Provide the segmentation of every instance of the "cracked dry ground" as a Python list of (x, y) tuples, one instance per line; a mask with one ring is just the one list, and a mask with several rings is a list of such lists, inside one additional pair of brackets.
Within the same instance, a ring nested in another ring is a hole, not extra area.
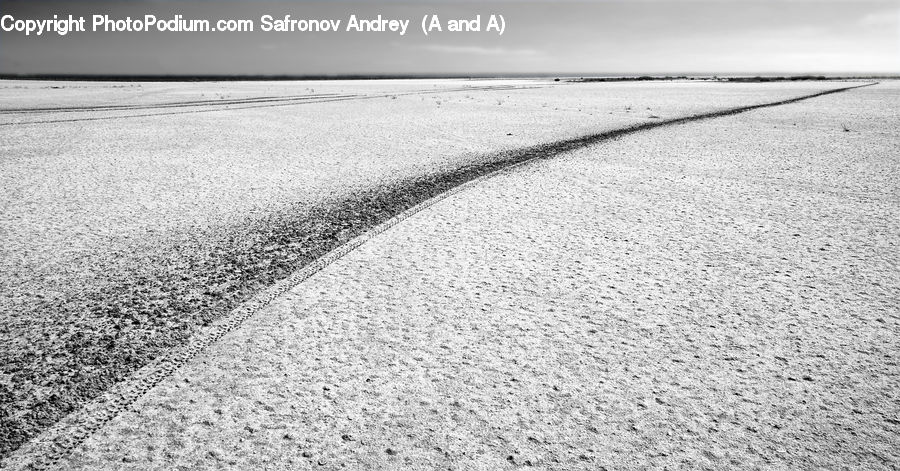
[[(506, 165), (547, 144), (639, 124), (661, 122), (650, 115), (671, 118), (804, 96), (853, 84), (830, 82), (743, 84), (698, 82), (622, 83), (558, 83), (545, 80), (495, 81), (441, 80), (207, 83), (145, 83), (125, 88), (104, 83), (0, 82), (0, 129), (0, 251), (0, 460), (102, 395), (248, 299), (380, 221), (473, 176)], [(344, 94), (340, 102), (321, 98)]]
[(91, 438), (63, 464), (67, 468), (508, 469), (527, 466), (548, 469), (890, 469), (900, 466), (900, 381), (898, 377), (900, 174), (897, 119), (900, 86), (886, 84), (784, 106), (639, 133), (505, 173), (457, 194), (386, 232), (296, 287), (161, 384)]

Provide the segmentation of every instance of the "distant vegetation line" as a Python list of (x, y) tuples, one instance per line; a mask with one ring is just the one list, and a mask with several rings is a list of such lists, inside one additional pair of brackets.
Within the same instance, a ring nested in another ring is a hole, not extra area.
[(345, 74), (275, 75), (253, 74), (246, 75), (186, 74), (107, 75), (101, 74), (0, 74), (0, 80), (90, 81), (113, 82), (197, 82), (224, 81), (288, 81), (311, 80), (369, 80), (392, 79), (495, 79), (554, 78), (567, 81), (582, 82), (652, 81), (659, 80), (708, 80), (734, 82), (760, 82), (822, 80), (856, 80), (899, 79), (900, 75), (881, 74), (861, 75), (756, 75), (738, 74), (724, 75), (702, 74), (665, 75), (655, 74), (648, 75), (626, 74), (486, 74), (477, 73), (473, 74)]
[(682, 75), (680, 76), (649, 76), (627, 77), (595, 77), (571, 79), (568, 81), (577, 82), (609, 82), (632, 81), (680, 80), (698, 80), (728, 82), (753, 83), (758, 82), (784, 82), (807, 81), (834, 81), (857, 80), (878, 80), (888, 78), (900, 78), (900, 76), (896, 77), (884, 76), (836, 76), (814, 75), (772, 76), (727, 76), (723, 77), (717, 76), (690, 76)]

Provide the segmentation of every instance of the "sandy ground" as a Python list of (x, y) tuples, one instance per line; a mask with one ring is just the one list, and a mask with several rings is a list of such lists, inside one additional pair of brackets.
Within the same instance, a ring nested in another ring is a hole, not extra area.
[(0, 81), (0, 189), (0, 409), (0, 456), (93, 397), (252, 295), (368, 226), (380, 216), (421, 196), (405, 192), (408, 182), (495, 158), (503, 151), (654, 120), (787, 98), (845, 85), (838, 83), (667, 83), (573, 84), (544, 81), (412, 81), (179, 84), (106, 84)]
[(449, 198), (365, 244), (283, 296), (154, 389), (92, 437), (63, 464), (66, 469), (510, 469), (518, 467), (553, 469), (893, 469), (900, 467), (900, 314), (900, 246), (900, 132), (897, 128), (900, 86), (891, 83), (740, 115), (643, 132), (509, 172)]

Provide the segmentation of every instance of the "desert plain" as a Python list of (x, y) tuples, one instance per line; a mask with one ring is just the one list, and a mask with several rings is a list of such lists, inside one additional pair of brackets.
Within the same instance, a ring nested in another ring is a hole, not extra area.
[[(420, 80), (176, 83), (1, 81), (0, 120), (0, 455), (11, 468), (120, 469), (496, 469), (530, 467), (549, 469), (893, 469), (900, 466), (900, 330), (900, 161), (900, 84), (843, 81), (747, 83), (692, 81), (592, 83), (538, 80)], [(272, 298), (168, 370), (153, 366), (303, 268), (380, 227), (378, 233)], [(107, 415), (92, 416), (91, 405), (144, 374), (154, 379)]]

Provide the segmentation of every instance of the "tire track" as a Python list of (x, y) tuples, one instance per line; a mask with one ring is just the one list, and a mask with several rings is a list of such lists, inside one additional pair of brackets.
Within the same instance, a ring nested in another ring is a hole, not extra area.
[(339, 96), (357, 96), (355, 95), (343, 95), (332, 93), (318, 94), (287, 96), (282, 97), (274, 96), (224, 100), (202, 100), (178, 102), (168, 102), (152, 104), (112, 105), (100, 105), (65, 107), (31, 108), (22, 108), (0, 109), (0, 114), (51, 113), (106, 111), (121, 111), (177, 107), (204, 106), (219, 106), (232, 104), (259, 103), (274, 101), (290, 101)]
[[(316, 103), (384, 98), (395, 96), (407, 96), (427, 94), (452, 93), (467, 91), (487, 91), (518, 90), (543, 88), (539, 86), (523, 86), (502, 85), (498, 86), (472, 87), (464, 87), (448, 89), (436, 89), (369, 95), (341, 95), (327, 96), (323, 95), (318, 99), (279, 99), (273, 100), (269, 103), (262, 101), (233, 102), (225, 103), (223, 107), (211, 108), (201, 108), (208, 105), (183, 105), (177, 103), (141, 108), (106, 109), (90, 110), (91, 109), (66, 111), (62, 109), (49, 111), (54, 113), (61, 112), (80, 112), (127, 111), (131, 110), (173, 108), (194, 106), (200, 109), (153, 113), (147, 113), (113, 116), (101, 116), (33, 121), (21, 121), (0, 123), (0, 126), (8, 126), (63, 123), (163, 116), (261, 108), (269, 108)], [(23, 113), (13, 109), (6, 113), (0, 110), (0, 114), (11, 115), (15, 113)], [(216, 106), (221, 102), (215, 102)]]
[(363, 230), (358, 236), (339, 246), (256, 295), (210, 325), (199, 329), (185, 345), (173, 348), (165, 355), (154, 360), (96, 399), (72, 413), (14, 452), (2, 462), (3, 467), (14, 469), (48, 469), (118, 414), (129, 407), (145, 393), (222, 337), (237, 328), (246, 320), (273, 300), (364, 243), (419, 212), (431, 207), (448, 197), (472, 187), (499, 174), (577, 149), (651, 129), (739, 114), (757, 109), (785, 105), (813, 98), (874, 85), (870, 83), (824, 91), (791, 99), (741, 107), (646, 123), (546, 144), (502, 152), (485, 158), (482, 162), (447, 171), (438, 175), (409, 180), (384, 197), (384, 202), (393, 204), (385, 215), (386, 219)]

